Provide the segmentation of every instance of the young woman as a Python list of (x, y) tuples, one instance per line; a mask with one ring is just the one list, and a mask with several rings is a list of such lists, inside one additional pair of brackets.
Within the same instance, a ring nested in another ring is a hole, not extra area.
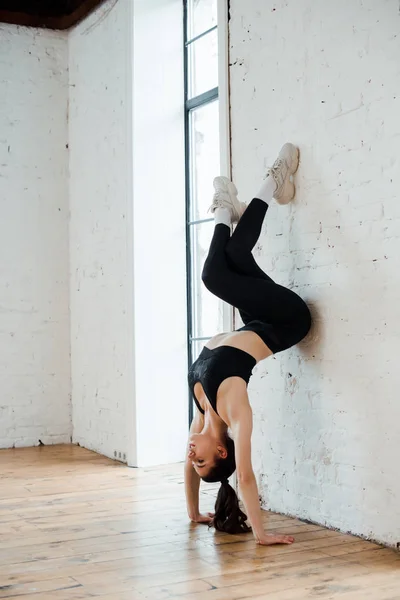
[[(269, 171), (260, 191), (247, 207), (238, 201), (236, 187), (227, 178), (219, 177), (214, 180), (215, 194), (211, 209), (215, 217), (215, 230), (201, 277), (207, 289), (224, 301), (237, 308), (245, 325), (234, 332), (218, 334), (208, 342), (190, 369), (188, 378), (197, 408), (190, 430), (185, 469), (185, 486), (188, 514), (193, 522), (212, 524), (217, 530), (233, 533), (253, 531), (257, 543), (264, 545), (293, 543), (294, 538), (290, 536), (264, 533), (258, 491), (251, 461), (252, 414), (247, 392), (247, 385), (253, 368), (258, 362), (299, 342), (305, 337), (311, 326), (310, 312), (304, 301), (292, 291), (275, 283), (255, 262), (251, 252), (259, 237), (269, 202), (273, 199), (284, 205), (294, 198), (295, 189), (291, 180), (298, 167), (298, 149), (291, 144), (285, 144), (273, 166)], [(201, 514), (199, 510), (199, 494), (200, 478), (207, 482), (221, 482), (215, 507), (215, 514)], [(227, 481), (235, 469), (243, 502), (252, 528), (246, 525), (247, 516), (240, 510), (236, 493)], [(231, 224), (235, 222), (239, 223), (231, 237)]]

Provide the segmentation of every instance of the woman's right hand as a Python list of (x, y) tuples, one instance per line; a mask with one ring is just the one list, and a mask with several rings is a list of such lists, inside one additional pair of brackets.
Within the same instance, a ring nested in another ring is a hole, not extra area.
[(209, 513), (203, 514), (199, 513), (198, 515), (191, 517), (191, 521), (195, 523), (202, 523), (209, 524), (212, 520), (214, 517), (214, 513)]
[(293, 536), (277, 534), (268, 534), (264, 532), (264, 534), (256, 538), (256, 543), (260, 545), (269, 546), (267, 545), (284, 544), (291, 544), (295, 541)]

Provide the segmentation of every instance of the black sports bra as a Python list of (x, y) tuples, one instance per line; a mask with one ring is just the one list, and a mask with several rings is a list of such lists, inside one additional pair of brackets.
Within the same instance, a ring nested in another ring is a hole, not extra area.
[(204, 412), (195, 396), (194, 389), (196, 383), (200, 382), (209, 401), (214, 410), (218, 415), (217, 406), (217, 394), (219, 387), (224, 380), (232, 376), (240, 377), (248, 383), (253, 369), (257, 362), (255, 358), (243, 350), (229, 346), (221, 346), (214, 349), (204, 347), (198, 358), (192, 365), (189, 370), (188, 377), (188, 382), (198, 409), (204, 414)]

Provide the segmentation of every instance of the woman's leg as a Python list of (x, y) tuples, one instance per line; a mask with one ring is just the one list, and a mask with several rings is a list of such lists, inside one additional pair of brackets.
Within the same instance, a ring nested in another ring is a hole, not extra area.
[(235, 307), (249, 318), (245, 320), (260, 320), (273, 324), (280, 324), (289, 323), (294, 320), (299, 312), (304, 310), (304, 302), (297, 294), (275, 283), (264, 274), (264, 278), (241, 274), (231, 268), (226, 251), (226, 247), (230, 240), (230, 227), (223, 223), (218, 223), (215, 228), (209, 252), (202, 273), (202, 280), (208, 290), (219, 298)]
[(273, 281), (258, 265), (253, 256), (252, 251), (258, 240), (260, 235), (262, 226), (268, 207), (267, 203), (258, 198), (254, 198), (249, 205), (238, 224), (226, 247), (226, 252), (231, 268), (241, 274), (268, 280)]
[[(233, 234), (226, 247), (226, 251), (231, 268), (241, 274), (267, 280), (274, 283), (272, 279), (259, 267), (253, 256), (252, 251), (260, 235), (264, 219), (274, 192), (276, 188), (276, 184), (272, 177), (268, 176), (261, 188), (257, 197), (252, 200), (244, 214), (242, 216)], [(240, 310), (240, 317), (245, 325), (254, 320), (253, 315), (248, 313), (244, 310)]]
[(228, 188), (221, 194), (216, 197), (212, 208), (216, 217), (216, 225), (208, 256), (205, 263), (202, 276), (205, 286), (215, 295), (238, 309), (247, 322), (254, 319), (268, 323), (286, 325), (294, 322), (297, 316), (309, 312), (304, 302), (297, 294), (277, 284), (258, 267), (251, 253), (260, 233), (269, 202), (273, 197), (277, 202), (285, 204), (294, 197), (294, 186), (289, 177), (298, 169), (298, 150), (291, 144), (285, 144), (281, 151), (259, 193), (259, 198), (255, 198), (245, 212), (231, 239), (229, 224), (226, 219), (226, 207), (236, 206), (238, 198), (233, 198)]
[(259, 191), (242, 216), (227, 246), (226, 250), (232, 268), (240, 273), (272, 281), (257, 264), (252, 254), (253, 249), (259, 237), (264, 219), (269, 205), (273, 198), (279, 203), (286, 204), (294, 198), (295, 188), (290, 178), (298, 168), (298, 149), (292, 144), (285, 144), (282, 148), (277, 159), (267, 175)]
[[(259, 267), (253, 256), (252, 251), (260, 235), (263, 222), (269, 205), (258, 198), (254, 198), (247, 208), (226, 246), (226, 252), (229, 266), (232, 270), (244, 275), (266, 280), (274, 283), (272, 279)], [(241, 319), (245, 325), (254, 319), (253, 315), (243, 310), (239, 310)]]

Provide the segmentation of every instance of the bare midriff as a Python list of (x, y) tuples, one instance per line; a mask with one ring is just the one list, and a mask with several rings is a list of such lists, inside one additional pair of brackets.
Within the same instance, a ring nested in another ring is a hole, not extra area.
[(258, 362), (272, 355), (273, 353), (270, 349), (256, 333), (251, 331), (237, 331), (218, 334), (209, 340), (205, 346), (211, 350), (223, 346), (230, 346), (244, 351), (253, 356), (257, 362)]

